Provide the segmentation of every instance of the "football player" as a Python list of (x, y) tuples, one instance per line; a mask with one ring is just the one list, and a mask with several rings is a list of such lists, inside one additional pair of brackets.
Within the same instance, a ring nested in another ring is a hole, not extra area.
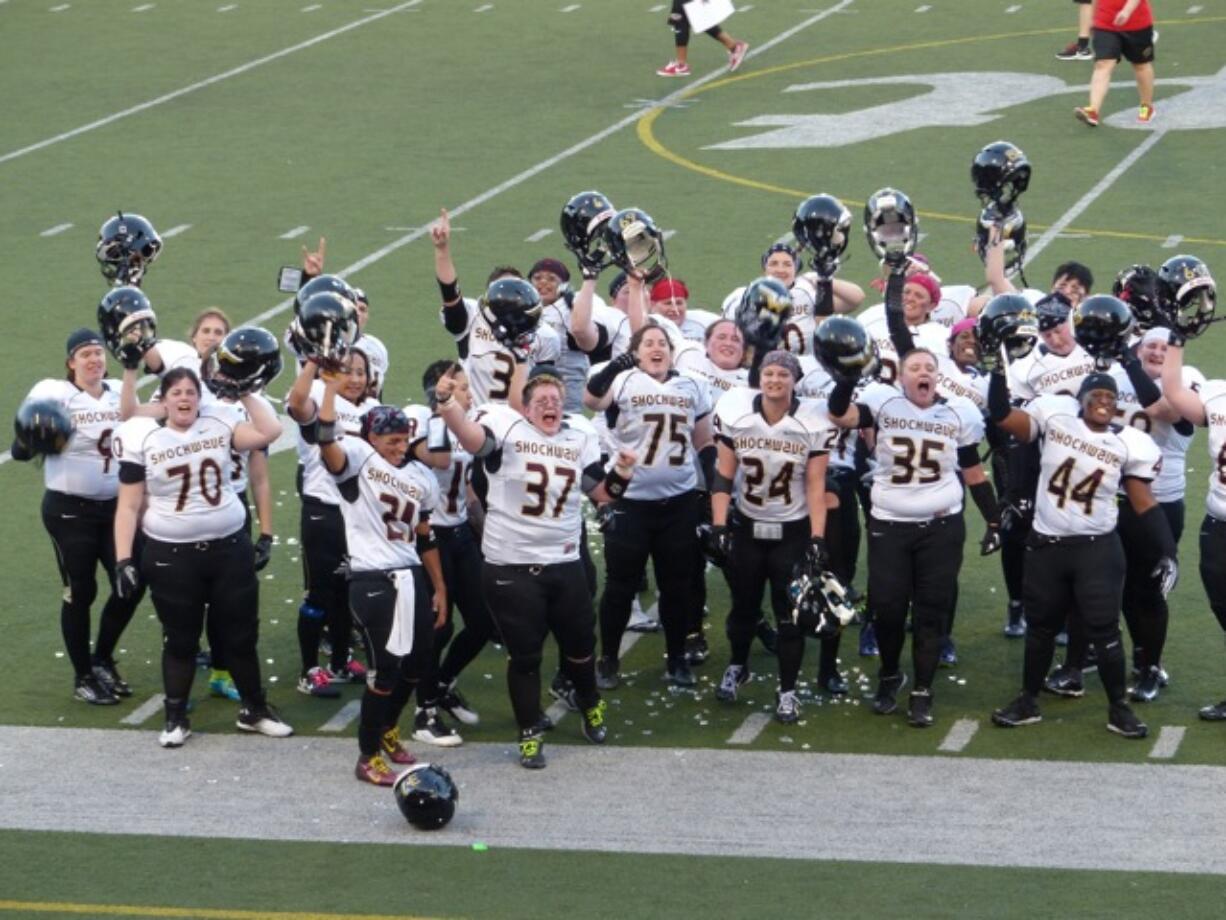
[[(42, 428), (55, 429), (48, 420), (34, 424), (19, 414), (16, 438), (10, 451), (14, 460), (27, 461), (46, 452), (43, 474), (45, 487), (41, 516), (53, 544), (64, 589), (59, 620), (66, 650), (74, 672), (74, 698), (94, 705), (112, 705), (133, 692), (117, 671), (112, 655), (141, 597), (139, 590), (123, 597), (115, 592), (113, 522), (119, 485), (118, 466), (112, 454), (112, 435), (121, 423), (119, 386), (106, 378), (107, 358), (102, 336), (89, 329), (77, 329), (68, 336), (66, 347), (67, 379), (46, 378), (33, 387), (22, 407), (51, 402), (65, 417), (67, 428), (53, 445), (42, 444)], [(97, 568), (102, 564), (111, 589), (101, 613), (93, 655), (90, 651), (90, 608), (98, 593)]]
[(624, 496), (637, 458), (633, 452), (621, 450), (607, 473), (601, 461), (597, 435), (590, 427), (571, 424), (564, 414), (564, 383), (552, 373), (537, 373), (523, 388), (524, 414), (496, 404), (485, 407), (471, 420), (453, 396), (455, 380), (445, 373), (436, 384), (437, 409), (460, 444), (474, 456), (483, 458), (489, 481), (482, 545), (484, 559), (482, 585), (490, 611), (508, 653), (507, 687), (519, 732), (520, 764), (527, 768), (544, 768), (540, 678), (543, 644), (551, 632), (562, 649), (563, 662), (582, 713), (583, 734), (593, 743), (603, 743), (607, 734), (605, 705), (596, 688), (594, 662), (594, 610), (580, 555), (581, 527), (580, 495), (585, 494), (598, 503)]

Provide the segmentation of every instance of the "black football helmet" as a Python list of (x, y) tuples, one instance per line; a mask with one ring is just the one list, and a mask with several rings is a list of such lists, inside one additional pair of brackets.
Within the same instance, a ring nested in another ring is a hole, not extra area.
[(1004, 269), (1007, 277), (1011, 277), (1022, 271), (1027, 247), (1027, 225), (1022, 211), (1015, 208), (1005, 214), (993, 204), (983, 208), (977, 223), (975, 245), (976, 251), (981, 261), (986, 261), (991, 231), (995, 227), (999, 226), (1004, 246)]
[(1169, 327), (1173, 325), (1173, 321), (1161, 306), (1158, 291), (1158, 275), (1152, 267), (1142, 264), (1135, 264), (1119, 271), (1112, 287), (1112, 294), (1128, 304), (1139, 331), (1145, 331), (1158, 326)]
[(163, 246), (162, 241), (150, 221), (140, 215), (120, 213), (110, 218), (100, 227), (96, 255), (103, 276), (113, 285), (139, 285), (147, 268), (158, 256)]
[(530, 347), (543, 312), (538, 292), (532, 284), (520, 278), (504, 277), (491, 283), (480, 301), (479, 309), (496, 340), (505, 347), (523, 350)]
[(283, 364), (280, 349), (275, 337), (270, 332), (258, 327), (241, 327), (230, 332), (204, 363), (202, 370), (203, 382), (215, 396), (224, 399), (236, 399), (264, 388), (281, 372)]
[(1158, 270), (1157, 287), (1160, 305), (1171, 320), (1176, 329), (1189, 339), (1201, 334), (1213, 320), (1216, 306), (1216, 285), (1205, 263), (1197, 257), (1188, 255), (1177, 255), (1165, 261)]
[(434, 764), (417, 764), (399, 776), (393, 787), (393, 792), (400, 810), (410, 824), (421, 830), (436, 830), (445, 826), (453, 817), (459, 797), (458, 789), (447, 770)]
[(610, 255), (606, 248), (604, 229), (607, 221), (617, 212), (608, 198), (598, 191), (590, 190), (574, 195), (563, 207), (560, 217), (560, 225), (565, 245), (578, 259), (582, 266), (599, 271), (611, 264)]
[(604, 245), (613, 264), (627, 273), (649, 283), (659, 280), (668, 272), (663, 236), (650, 216), (640, 209), (630, 208), (618, 211), (610, 217), (604, 227)]
[(875, 343), (858, 321), (848, 316), (836, 315), (825, 318), (814, 333), (814, 353), (822, 367), (837, 381), (857, 381), (876, 373), (880, 365)]
[(796, 209), (792, 226), (794, 236), (802, 248), (807, 248), (813, 252), (813, 269), (823, 278), (833, 277), (848, 246), (851, 221), (851, 213), (837, 197), (824, 193), (811, 196), (803, 201)]
[(27, 400), (20, 406), (14, 421), (15, 439), (31, 454), (38, 456), (58, 455), (65, 449), (75, 429), (71, 417), (59, 402), (52, 400)]
[(329, 274), (321, 274), (311, 279), (299, 289), (295, 295), (294, 304), (294, 315), (299, 317), (303, 305), (315, 294), (328, 292), (336, 294), (356, 304), (359, 298), (358, 291), (337, 275)]
[(1104, 370), (1123, 352), (1133, 328), (1133, 318), (1127, 304), (1115, 296), (1102, 294), (1089, 297), (1082, 301), (1073, 313), (1072, 318), (1074, 336), (1078, 344), (1094, 357), (1097, 369)]
[(1007, 215), (1021, 194), (1026, 191), (1031, 177), (1031, 167), (1024, 153), (1012, 143), (1005, 141), (998, 141), (987, 145), (977, 153), (972, 163), (971, 174), (977, 196), (985, 207), (994, 206)]
[(101, 299), (97, 312), (99, 330), (112, 355), (126, 366), (135, 366), (143, 356), (157, 341), (157, 328), (156, 317), (147, 296), (137, 287), (128, 285), (114, 288)]
[(893, 188), (887, 187), (874, 192), (867, 200), (864, 211), (864, 228), (869, 245), (879, 260), (904, 260), (914, 253), (918, 238), (918, 221), (913, 205), (905, 194)]
[(333, 292), (315, 293), (303, 304), (298, 316), (291, 323), (289, 335), (295, 352), (305, 358), (311, 358), (322, 368), (331, 372), (338, 372), (342, 369), (349, 350), (360, 336), (356, 308), (351, 300)]
[(1035, 306), (1038, 328), (1039, 332), (1046, 332), (1056, 328), (1068, 321), (1072, 308), (1070, 301), (1060, 292), (1053, 291), (1040, 299)]
[(995, 296), (985, 305), (976, 322), (976, 336), (983, 352), (994, 351), (1003, 347), (1010, 361), (1025, 357), (1033, 348), (1038, 338), (1037, 312), (1027, 298), (1020, 294), (1008, 293)]
[(757, 279), (745, 288), (735, 316), (736, 325), (741, 329), (747, 347), (752, 347), (763, 353), (779, 346), (784, 330), (792, 311), (792, 299), (789, 291), (783, 283), (772, 277), (764, 276)]

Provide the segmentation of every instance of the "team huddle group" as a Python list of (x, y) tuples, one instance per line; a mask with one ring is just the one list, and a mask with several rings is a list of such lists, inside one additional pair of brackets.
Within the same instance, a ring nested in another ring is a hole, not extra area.
[[(357, 778), (388, 786), (416, 759), (400, 740), (400, 718), (415, 696), (412, 739), (430, 745), (460, 744), (453, 722), (478, 724), (457, 683), (488, 641), (502, 644), (522, 766), (545, 767), (542, 674), (550, 634), (558, 647), (550, 692), (580, 714), (584, 737), (600, 744), (608, 734), (602, 692), (619, 687), (626, 629), (660, 628), (665, 646), (664, 681), (688, 689), (709, 653), (704, 630), (708, 569), (719, 567), (732, 599), (724, 625), (731, 650), (715, 696), (731, 703), (750, 676), (750, 645), (760, 640), (777, 659), (776, 719), (799, 720), (798, 683), (807, 637), (819, 639), (818, 692), (848, 694), (837, 660), (842, 630), (857, 617), (852, 583), (865, 530), (868, 584), (858, 651), (881, 659), (872, 712), (932, 726), (937, 667), (957, 661), (953, 632), (969, 496), (983, 522), (980, 553), (1000, 553), (1009, 600), (1004, 635), (1025, 640), (1021, 693), (991, 715), (1003, 727), (1040, 721), (1039, 692), (1082, 696), (1084, 670), (1096, 666), (1107, 697), (1109, 730), (1136, 739), (1147, 730), (1129, 703), (1153, 701), (1170, 678), (1161, 661), (1184, 521), (1185, 457), (1195, 425), (1208, 425), (1213, 469), (1201, 537), (1200, 571), (1212, 611), (1226, 630), (1226, 380), (1207, 380), (1182, 361), (1183, 344), (1214, 321), (1215, 287), (1206, 265), (1190, 255), (1121, 270), (1110, 295), (1094, 294), (1091, 270), (1075, 261), (1058, 266), (1048, 291), (1024, 288), (1025, 224), (1017, 203), (1031, 176), (1024, 153), (1002, 141), (976, 155), (971, 174), (984, 207), (976, 231), (986, 285), (948, 285), (915, 249), (919, 222), (907, 195), (886, 187), (865, 204), (864, 233), (882, 268), (883, 303), (861, 310), (866, 291), (836, 276), (851, 236), (852, 215), (833, 195), (813, 195), (796, 208), (790, 240), (767, 248), (757, 280), (728, 294), (718, 312), (690, 308), (688, 285), (670, 273), (661, 232), (643, 210), (617, 209), (598, 191), (576, 194), (562, 210), (561, 229), (579, 278), (559, 259), (493, 268), (480, 298), (462, 294), (445, 210), (431, 230), (442, 321), (458, 352), (423, 369), (424, 403), (398, 408), (379, 399), (392, 368), (387, 350), (369, 329), (370, 298), (341, 277), (323, 273), (323, 250), (307, 252), (285, 343), (297, 360), (285, 407), (296, 428), (305, 592), (297, 620), (303, 694), (336, 698), (341, 683), (362, 683)], [(238, 728), (280, 738), (293, 732), (266, 700), (257, 651), (260, 571), (274, 547), (267, 450), (283, 428), (264, 391), (282, 369), (281, 343), (263, 328), (234, 328), (216, 307), (199, 314), (186, 343), (161, 338), (142, 281), (163, 244), (145, 218), (123, 213), (102, 225), (96, 256), (112, 287), (99, 304), (97, 324), (67, 338), (67, 378), (40, 381), (17, 413), (14, 459), (45, 458), (43, 514), (65, 585), (61, 622), (79, 700), (104, 706), (132, 693), (113, 660), (118, 639), (147, 590), (163, 627), (164, 747), (179, 747), (190, 737), (189, 695), (206, 635), (213, 692), (238, 702)], [(660, 623), (633, 622), (649, 561), (653, 563)], [(111, 585), (91, 650), (89, 621), (101, 563)], [(603, 589), (588, 550), (588, 522), (603, 540)], [(158, 376), (156, 396), (143, 404), (136, 393), (141, 369)], [(120, 384), (106, 378), (108, 351), (125, 369)], [(1201, 709), (1203, 719), (1226, 720), (1224, 702)], [(1052, 670), (1056, 643), (1068, 643), (1063, 663)], [(350, 654), (355, 631), (366, 663)], [(1132, 643), (1126, 661), (1121, 611)]]

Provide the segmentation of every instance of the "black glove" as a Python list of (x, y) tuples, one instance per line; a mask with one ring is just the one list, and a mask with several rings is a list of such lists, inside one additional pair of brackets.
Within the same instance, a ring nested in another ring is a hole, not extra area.
[(125, 369), (139, 369), (143, 357), (143, 353), (135, 343), (126, 343), (119, 346), (115, 353), (116, 358)]
[(615, 378), (621, 373), (637, 366), (636, 356), (631, 352), (626, 352), (609, 361), (602, 369), (591, 376), (586, 385), (587, 391), (596, 398), (601, 398), (608, 392)]
[(254, 563), (255, 571), (258, 572), (264, 569), (270, 562), (273, 543), (273, 537), (268, 534), (261, 534), (254, 545)]
[(1174, 588), (1178, 580), (1178, 567), (1177, 562), (1173, 557), (1163, 556), (1151, 572), (1151, 577), (1158, 581), (1158, 586), (1164, 599)]
[(824, 536), (811, 536), (805, 555), (805, 564), (812, 576), (816, 578), (819, 574), (827, 569), (829, 562), (829, 551)]
[(597, 278), (606, 266), (599, 256), (593, 257), (586, 254), (577, 254), (578, 261), (582, 278), (586, 280), (593, 280)]
[(115, 592), (121, 600), (127, 600), (135, 596), (140, 589), (141, 583), (140, 573), (130, 557), (117, 561), (115, 568)]
[(1016, 528), (1024, 527), (1030, 511), (1030, 502), (1023, 500), (1016, 503), (1002, 502), (1000, 506), (1000, 522), (999, 529), (1002, 534), (1009, 532)]
[(596, 510), (596, 520), (599, 531), (606, 534), (612, 530), (615, 523), (615, 511), (613, 506), (614, 502), (608, 502), (598, 506)]
[(980, 556), (986, 556), (991, 555), (1002, 548), (1002, 542), (1001, 529), (1002, 525), (988, 527), (980, 543)]
[(732, 545), (732, 536), (728, 529), (725, 525), (703, 524), (697, 527), (703, 553), (707, 560), (717, 566), (722, 567), (726, 565), (730, 557)]
[(887, 251), (883, 259), (884, 264), (889, 270), (891, 274), (900, 275), (905, 273), (909, 262), (909, 257), (902, 249), (892, 249)]

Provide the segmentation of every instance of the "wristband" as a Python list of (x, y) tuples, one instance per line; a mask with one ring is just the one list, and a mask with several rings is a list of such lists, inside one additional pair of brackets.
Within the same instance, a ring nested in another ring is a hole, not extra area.
[(611, 468), (607, 473), (603, 481), (606, 491), (611, 498), (618, 499), (624, 495), (630, 481), (630, 477), (625, 477), (618, 473), (615, 468)]
[(458, 283), (458, 279), (448, 282), (444, 282), (436, 278), (442, 296), (443, 304), (451, 304), (457, 302), (461, 297), (460, 289)]
[(316, 443), (320, 445), (332, 443), (336, 442), (336, 420), (329, 420), (317, 419), (316, 426)]

